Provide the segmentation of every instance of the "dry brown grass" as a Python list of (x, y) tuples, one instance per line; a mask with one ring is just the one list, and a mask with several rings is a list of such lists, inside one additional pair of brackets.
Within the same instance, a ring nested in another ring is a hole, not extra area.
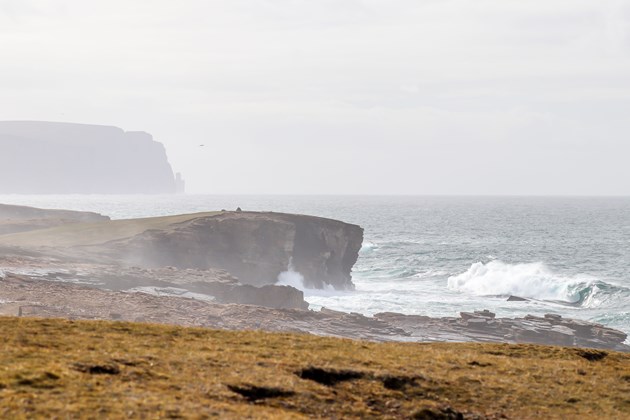
[(0, 355), (0, 418), (203, 418), (215, 416), (233, 418), (261, 417), (266, 418), (332, 417), (339, 418), (458, 418), (458, 413), (471, 418), (630, 418), (630, 354), (528, 345), (473, 344), (383, 344), (301, 335), (225, 331), (132, 323), (84, 322), (44, 319), (0, 318), (0, 329), (3, 337)]

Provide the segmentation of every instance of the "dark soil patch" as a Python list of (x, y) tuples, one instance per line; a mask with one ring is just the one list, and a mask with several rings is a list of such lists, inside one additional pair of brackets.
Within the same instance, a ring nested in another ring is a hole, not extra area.
[(464, 420), (464, 416), (460, 411), (455, 410), (451, 407), (443, 407), (441, 408), (425, 408), (421, 409), (413, 414), (412, 418), (419, 420)]
[(603, 351), (588, 349), (580, 349), (576, 351), (577, 355), (589, 361), (599, 361), (605, 358), (608, 354), (607, 352)]
[(233, 392), (239, 394), (250, 401), (255, 401), (272, 398), (278, 398), (291, 396), (295, 394), (293, 391), (285, 390), (273, 387), (263, 387), (252, 385), (245, 385), (241, 386), (231, 385), (226, 386)]
[(75, 363), (73, 366), (74, 369), (80, 372), (96, 375), (101, 375), (105, 374), (110, 375), (115, 375), (120, 374), (120, 370), (118, 366), (114, 364), (93, 364), (79, 363)]
[(332, 386), (340, 382), (354, 380), (363, 378), (366, 375), (362, 372), (350, 370), (344, 370), (326, 369), (314, 367), (310, 367), (297, 372), (296, 375), (303, 379), (311, 380), (327, 386)]
[(399, 391), (409, 386), (417, 386), (417, 381), (424, 378), (417, 376), (403, 376), (385, 375), (378, 378), (380, 379), (386, 389)]
[(38, 389), (50, 389), (54, 388), (58, 385), (57, 382), (60, 378), (58, 375), (50, 372), (46, 372), (41, 375), (37, 376), (25, 377), (18, 377), (16, 384), (19, 386), (25, 386)]
[(472, 361), (467, 364), (470, 366), (485, 367), (492, 366), (492, 364), (491, 363), (487, 363), (475, 361)]

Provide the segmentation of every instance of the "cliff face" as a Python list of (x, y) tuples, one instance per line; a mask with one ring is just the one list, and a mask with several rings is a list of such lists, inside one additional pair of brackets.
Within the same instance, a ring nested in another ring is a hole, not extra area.
[(290, 268), (304, 276), (304, 286), (311, 288), (322, 288), (328, 284), (338, 289), (352, 289), (351, 269), (357, 259), (363, 238), (363, 230), (358, 226), (334, 220), (309, 216), (273, 213), (227, 212), (214, 216), (197, 218), (159, 230), (149, 230), (131, 238), (106, 244), (106, 253), (136, 265), (151, 267), (170, 266), (181, 268), (207, 269), (213, 267), (224, 269), (237, 277), (242, 283), (260, 286), (277, 283), (279, 274)]
[(175, 193), (175, 179), (162, 144), (155, 142), (149, 134), (142, 132), (127, 132), (115, 127), (78, 124), (24, 121), (0, 122), (0, 194), (13, 193), (38, 194), (45, 193), (110, 193), (114, 194), (141, 193)]
[[(150, 287), (183, 289), (213, 297), (216, 302), (260, 305), (275, 308), (308, 308), (303, 292), (288, 284), (276, 284), (280, 273), (291, 268), (302, 275), (306, 287), (319, 289), (329, 284), (338, 289), (352, 289), (351, 271), (362, 243), (363, 231), (361, 227), (334, 220), (309, 216), (273, 213), (237, 212), (211, 212), (140, 219), (110, 220), (103, 216), (89, 213), (44, 210), (12, 206), (0, 206), (0, 266), (6, 274), (15, 271), (27, 276), (31, 269), (39, 280), (68, 281), (114, 290), (127, 290)], [(42, 226), (31, 226), (28, 232), (2, 232), (2, 213), (11, 224), (19, 223), (16, 214), (28, 221), (43, 220)]]

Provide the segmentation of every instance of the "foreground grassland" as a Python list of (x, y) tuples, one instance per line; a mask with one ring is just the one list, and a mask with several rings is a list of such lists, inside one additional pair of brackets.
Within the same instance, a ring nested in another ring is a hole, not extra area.
[(221, 331), (145, 324), (14, 318), (0, 318), (0, 418), (203, 418), (215, 416), (223, 418), (298, 418), (302, 417), (371, 418), (630, 418), (630, 354), (527, 345), (481, 344), (381, 344), (301, 335)]

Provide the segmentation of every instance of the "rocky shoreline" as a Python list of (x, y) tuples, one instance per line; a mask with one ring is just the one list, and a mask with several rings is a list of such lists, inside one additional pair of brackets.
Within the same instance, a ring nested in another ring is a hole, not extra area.
[(544, 317), (527, 316), (523, 318), (497, 318), (490, 312), (461, 313), (459, 318), (454, 317), (438, 318), (390, 313), (377, 314), (373, 317), (324, 309), (317, 311), (301, 309), (278, 309), (256, 305), (224, 304), (183, 297), (157, 296), (145, 293), (103, 290), (81, 285), (46, 280), (6, 272), (0, 284), (0, 315), (11, 316), (60, 318), (90, 320), (113, 320), (194, 326), (234, 330), (257, 330), (300, 333), (374, 341), (441, 342), (482, 342), (527, 343), (583, 347), (630, 352), (630, 346), (622, 343), (627, 337), (625, 333), (595, 323), (565, 318), (551, 314)]
[(369, 317), (356, 313), (345, 313), (326, 309), (310, 311), (301, 291), (293, 287), (275, 285), (280, 273), (295, 269), (308, 287), (330, 286), (343, 290), (352, 288), (351, 270), (358, 257), (364, 231), (358, 226), (323, 218), (267, 212), (218, 212), (116, 221), (91, 213), (49, 211), (0, 205), (0, 226), (13, 226), (0, 236), (0, 314), (11, 316), (130, 321), (241, 330), (257, 329), (301, 333), (376, 341), (529, 343), (597, 348), (629, 352), (625, 333), (594, 323), (564, 318), (550, 313), (544, 317), (498, 318), (489, 311), (462, 312), (459, 317), (435, 318), (394, 313), (382, 313)]

